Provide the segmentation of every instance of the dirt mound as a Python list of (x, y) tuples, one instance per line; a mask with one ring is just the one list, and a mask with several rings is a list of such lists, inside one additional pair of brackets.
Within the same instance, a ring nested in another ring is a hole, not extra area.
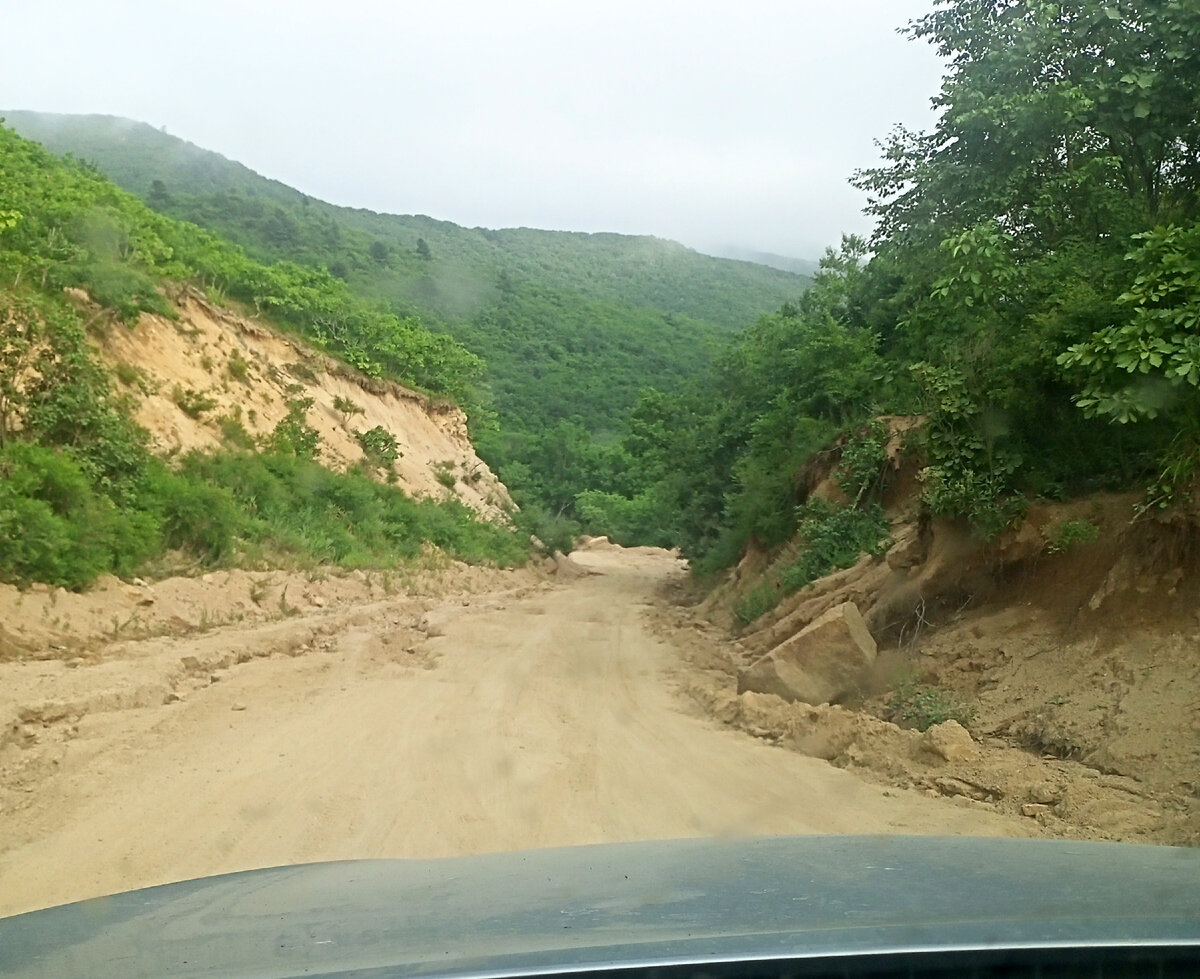
[[(695, 608), (714, 626), (735, 636), (727, 661), (711, 661), (718, 680), (697, 699), (730, 723), (840, 764), (864, 766), (897, 783), (1030, 809), (1054, 831), (1200, 843), (1200, 676), (1195, 656), (1200, 634), (1200, 529), (1184, 515), (1143, 515), (1134, 521), (1135, 495), (1102, 494), (1067, 502), (1036, 502), (1019, 523), (989, 542), (960, 522), (922, 514), (913, 480), (906, 496), (896, 490), (909, 463), (896, 459), (894, 484), (884, 494), (892, 525), (890, 550), (813, 582), (740, 630), (732, 609), (777, 565), (798, 557), (795, 544), (776, 555), (750, 550), (736, 569)], [(829, 695), (839, 706), (791, 707), (738, 696), (734, 675), (787, 649), (804, 630), (846, 601), (857, 605), (879, 647), (874, 669), (859, 671), (858, 691)], [(917, 761), (920, 736), (889, 723), (893, 717), (914, 719), (928, 708), (967, 717), (982, 754), (961, 771), (933, 773)], [(1036, 774), (1076, 787), (1046, 802), (1019, 787)], [(802, 474), (803, 489), (818, 495), (828, 489), (835, 450), (823, 464)], [(914, 710), (900, 704), (905, 696), (923, 700)]]
[(859, 707), (790, 703), (773, 694), (737, 691), (736, 666), (730, 649), (714, 631), (698, 633), (687, 612), (679, 609), (660, 620), (664, 635), (687, 635), (692, 643), (689, 652), (696, 670), (681, 675), (680, 686), (704, 714), (768, 742), (814, 757), (887, 785), (955, 799), (960, 803), (1027, 819), (1032, 832), (1074, 838), (1189, 844), (1200, 843), (1200, 825), (1197, 808), (1186, 792), (1174, 791), (1133, 775), (1115, 773), (1085, 762), (1035, 753), (1009, 739), (987, 732), (985, 724), (973, 724), (974, 736), (952, 720), (922, 732), (898, 726)]

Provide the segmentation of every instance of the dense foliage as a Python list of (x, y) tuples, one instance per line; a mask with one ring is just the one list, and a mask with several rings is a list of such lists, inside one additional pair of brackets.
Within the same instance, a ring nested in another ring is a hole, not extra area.
[(885, 142), (882, 165), (855, 175), (879, 224), (871, 242), (848, 239), (827, 255), (812, 291), (738, 337), (703, 381), (642, 400), (624, 440), (643, 479), (631, 494), (586, 494), (586, 514), (630, 528), (634, 538), (662, 528), (702, 565), (733, 561), (749, 539), (773, 545), (795, 534), (803, 492), (795, 477), (812, 452), (881, 411), (923, 415), (924, 500), (932, 512), (968, 518), (985, 535), (1002, 529), (1031, 497), (1150, 485), (1154, 503), (1185, 502), (1195, 490), (1200, 436), (1200, 6), (1171, 0), (1090, 0), (1069, 4), (1024, 0), (940, 0), (935, 11), (910, 25), (908, 35), (933, 43), (947, 62), (937, 126), (929, 134), (898, 130)]
[(80, 285), (96, 300), (132, 319), (140, 310), (170, 312), (156, 288), (161, 277), (193, 281), (241, 301), (304, 334), (368, 374), (385, 374), (413, 385), (461, 399), (480, 370), (479, 361), (447, 336), (429, 332), (414, 318), (405, 319), (356, 297), (344, 283), (322, 270), (287, 262), (266, 266), (247, 257), (243, 251), (190, 224), (162, 217), (85, 165), (57, 160), (39, 146), (0, 126), (0, 184), (5, 217), (0, 233), (0, 272), (18, 285), (26, 277), (42, 289)]
[[(168, 549), (205, 564), (234, 561), (333, 562), (351, 566), (386, 566), (416, 554), (427, 540), (460, 558), (511, 563), (523, 560), (528, 548), (514, 531), (482, 523), (458, 504), (414, 501), (360, 473), (333, 474), (314, 463), (319, 435), (306, 424), (303, 398), (262, 447), (265, 456), (241, 450), (188, 458), (174, 471), (149, 454), (147, 434), (129, 420), (128, 406), (90, 350), (86, 329), (115, 318), (133, 322), (142, 310), (174, 315), (164, 292), (181, 280), (199, 281), (252, 302), (372, 372), (386, 372), (449, 394), (464, 390), (477, 361), (452, 341), (356, 300), (342, 284), (302, 266), (262, 266), (204, 231), (158, 215), (84, 166), (55, 159), (41, 148), (0, 127), (0, 582), (40, 581), (80, 588), (104, 572), (128, 574), (155, 564)], [(86, 322), (65, 295), (64, 287), (83, 288), (101, 308)], [(368, 455), (385, 463), (396, 448), (376, 431), (364, 434)], [(174, 397), (184, 410), (203, 411), (196, 393), (177, 387)]]

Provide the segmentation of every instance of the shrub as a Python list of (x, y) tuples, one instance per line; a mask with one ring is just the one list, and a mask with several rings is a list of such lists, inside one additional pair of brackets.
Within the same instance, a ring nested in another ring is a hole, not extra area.
[(164, 545), (185, 551), (208, 562), (218, 561), (231, 553), (234, 540), (242, 525), (241, 515), (229, 491), (194, 478), (172, 473), (156, 462), (148, 482), (145, 503), (156, 512), (161, 525)]
[(124, 361), (120, 361), (115, 364), (113, 370), (115, 375), (119, 382), (128, 387), (140, 387), (143, 373), (139, 368)]
[(799, 519), (797, 536), (804, 545), (804, 551), (798, 560), (780, 572), (780, 584), (784, 594), (791, 594), (813, 581), (835, 570), (851, 567), (864, 553), (880, 554), (888, 545), (889, 524), (881, 508), (876, 505), (863, 509), (843, 507), (825, 500), (815, 499), (798, 510)]
[(367, 431), (356, 433), (356, 438), (368, 461), (376, 466), (390, 468), (401, 455), (396, 438), (381, 425)]
[(288, 413), (276, 426), (267, 440), (267, 447), (271, 452), (307, 459), (314, 459), (319, 451), (321, 439), (318, 431), (307, 424), (307, 412), (315, 403), (311, 397), (292, 398), (288, 404)]
[(224, 441), (231, 446), (242, 449), (252, 449), (256, 442), (241, 420), (236, 414), (220, 416), (217, 420)]
[(1075, 519), (1066, 521), (1053, 527), (1047, 535), (1048, 544), (1047, 551), (1052, 554), (1062, 553), (1075, 543), (1095, 542), (1100, 536), (1100, 528), (1092, 522), (1086, 519)]
[(519, 530), (540, 542), (540, 549), (543, 554), (552, 555), (557, 552), (566, 554), (573, 550), (575, 541), (581, 530), (580, 526), (574, 521), (562, 514), (555, 514), (541, 506), (531, 503), (518, 510), (514, 516), (514, 521)]
[(901, 726), (924, 731), (933, 726), (953, 719), (968, 729), (976, 718), (976, 707), (956, 703), (945, 691), (937, 687), (921, 684), (912, 676), (906, 676), (897, 683), (887, 706), (888, 719)]
[(230, 356), (227, 366), (227, 371), (230, 377), (234, 380), (244, 384), (249, 382), (249, 363), (244, 359), (239, 351), (234, 350)]
[(176, 316), (174, 310), (158, 291), (155, 280), (139, 269), (127, 264), (104, 261), (89, 263), (77, 271), (76, 283), (83, 286), (94, 300), (101, 305), (115, 310), (121, 319), (128, 322), (135, 321), (142, 311), (151, 312), (170, 317)]
[(857, 434), (847, 440), (843, 447), (836, 477), (839, 487), (856, 504), (873, 489), (879, 486), (887, 459), (886, 449), (888, 438), (886, 427), (880, 421), (873, 421)]
[(762, 582), (739, 599), (735, 604), (733, 610), (736, 617), (743, 625), (748, 625), (773, 608), (778, 604), (780, 597), (779, 590), (769, 582)]
[(68, 452), (17, 442), (0, 451), (0, 580), (21, 584), (36, 581), (79, 589), (105, 572), (128, 573), (159, 547), (158, 524), (150, 514), (122, 510), (93, 486), (84, 468)]
[(185, 389), (177, 383), (172, 390), (172, 400), (185, 414), (194, 419), (200, 419), (202, 415), (216, 407), (218, 402), (213, 398), (205, 395), (190, 388)]

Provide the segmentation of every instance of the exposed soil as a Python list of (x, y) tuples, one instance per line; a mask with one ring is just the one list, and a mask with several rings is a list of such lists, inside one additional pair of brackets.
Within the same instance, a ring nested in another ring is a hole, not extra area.
[[(300, 575), (267, 579), (240, 573), (138, 586), (110, 582), (93, 595), (34, 592), (7, 596), (3, 619), (14, 642), (0, 668), (4, 743), (0, 750), (0, 915), (141, 886), (254, 867), (343, 858), (436, 856), (556, 845), (724, 834), (924, 832), (1038, 836), (1058, 827), (1013, 813), (1004, 801), (915, 783), (911, 789), (879, 784), (877, 767), (863, 766), (870, 781), (842, 769), (855, 766), (853, 744), (835, 753), (755, 728), (746, 699), (723, 697), (713, 663), (728, 662), (728, 649), (711, 629), (661, 596), (684, 576), (679, 561), (663, 551), (615, 548), (600, 541), (549, 569), (489, 573), (456, 568), (404, 583), (356, 574), (312, 580)], [(143, 613), (137, 634), (103, 635), (106, 624), (136, 609)], [(1072, 797), (1098, 781), (1063, 769), (1056, 779)], [(909, 758), (908, 734), (892, 727), (897, 765)], [(944, 767), (940, 772), (967, 785), (962, 768)], [(883, 723), (847, 713), (851, 727)], [(1104, 789), (1144, 809), (1145, 799)], [(775, 739), (810, 752), (780, 750)]]
[[(128, 380), (121, 392), (134, 398), (133, 418), (149, 432), (156, 451), (167, 456), (219, 447), (228, 437), (223, 428), (236, 422), (251, 438), (262, 439), (287, 415), (289, 401), (302, 397), (313, 400), (305, 421), (320, 433), (320, 462), (337, 470), (364, 463), (364, 452), (355, 435), (380, 426), (397, 439), (400, 456), (391, 468), (368, 467), (378, 479), (389, 478), (413, 497), (456, 498), (491, 520), (500, 518), (511, 505), (507, 490), (474, 451), (462, 409), (391, 382), (362, 375), (301, 341), (262, 322), (208, 302), (202, 294), (190, 288), (176, 298), (176, 320), (144, 313), (133, 327), (115, 323), (91, 333), (99, 357)], [(73, 300), (95, 313), (85, 294), (73, 291)]]
[[(864, 557), (853, 567), (818, 580), (745, 629), (733, 644), (722, 639), (737, 630), (730, 611), (739, 594), (767, 574), (768, 556), (749, 554), (738, 571), (694, 608), (679, 609), (664, 627), (692, 629), (697, 615), (711, 624), (709, 644), (698, 663), (707, 670), (688, 689), (703, 709), (748, 732), (888, 784), (979, 800), (997, 811), (1022, 816), (1058, 836), (1195, 845), (1200, 842), (1200, 581), (1188, 528), (1147, 519), (1131, 523), (1133, 497), (1100, 496), (1061, 504), (1040, 503), (1020, 524), (993, 543), (982, 542), (964, 527), (944, 522), (925, 523), (912, 509), (893, 511), (894, 548), (883, 558)], [(738, 673), (831, 607), (849, 600), (863, 610), (880, 645), (873, 673), (838, 704), (810, 705), (738, 690)], [(900, 681), (930, 689), (968, 715), (969, 730), (921, 732), (896, 727), (895, 690)], [(1055, 548), (1055, 529), (1086, 518), (1099, 539)]]

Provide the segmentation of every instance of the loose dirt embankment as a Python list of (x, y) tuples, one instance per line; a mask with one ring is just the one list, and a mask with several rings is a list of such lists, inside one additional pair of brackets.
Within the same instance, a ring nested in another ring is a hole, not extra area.
[[(660, 600), (662, 586), (682, 576), (681, 564), (663, 551), (619, 549), (600, 543), (573, 556), (553, 578), (536, 571), (486, 573), (451, 569), (435, 580), (404, 582), (405, 595), (387, 594), (398, 584), (359, 574), (319, 581), (238, 574), (211, 577), (207, 594), (226, 603), (202, 616), (195, 609), (206, 582), (168, 581), (107, 596), (104, 609), (140, 608), (143, 633), (187, 627), (191, 634), (105, 639), (82, 617), (78, 643), (0, 663), (4, 741), (0, 756), (0, 915), (131, 888), (252, 867), (348, 858), (423, 857), (609, 841), (757, 833), (951, 833), (1027, 835), (1045, 832), (1038, 824), (963, 795), (951, 799), (870, 783), (817, 758), (778, 748), (712, 720), (683, 691), (710, 676), (698, 667), (714, 640)], [(50, 600), (34, 593), (4, 611), (10, 629)], [(65, 616), (89, 598), (60, 594), (54, 619)]]
[[(488, 519), (498, 520), (513, 505), (506, 488), (475, 453), (462, 409), (385, 380), (363, 376), (294, 336), (210, 302), (194, 289), (186, 289), (175, 299), (176, 320), (144, 313), (134, 327), (117, 324), (92, 330), (92, 341), (101, 360), (124, 379), (119, 391), (134, 398), (133, 419), (149, 432), (154, 450), (169, 457), (193, 450), (209, 451), (228, 443), (231, 430), (240, 430), (242, 439), (264, 439), (287, 414), (295, 398), (312, 400), (304, 419), (320, 436), (319, 461), (337, 471), (364, 463), (364, 452), (355, 435), (380, 427), (396, 438), (399, 456), (390, 468), (369, 467), (377, 478), (388, 478), (412, 497), (456, 498)], [(76, 290), (71, 294), (87, 314), (96, 315), (97, 307)]]

